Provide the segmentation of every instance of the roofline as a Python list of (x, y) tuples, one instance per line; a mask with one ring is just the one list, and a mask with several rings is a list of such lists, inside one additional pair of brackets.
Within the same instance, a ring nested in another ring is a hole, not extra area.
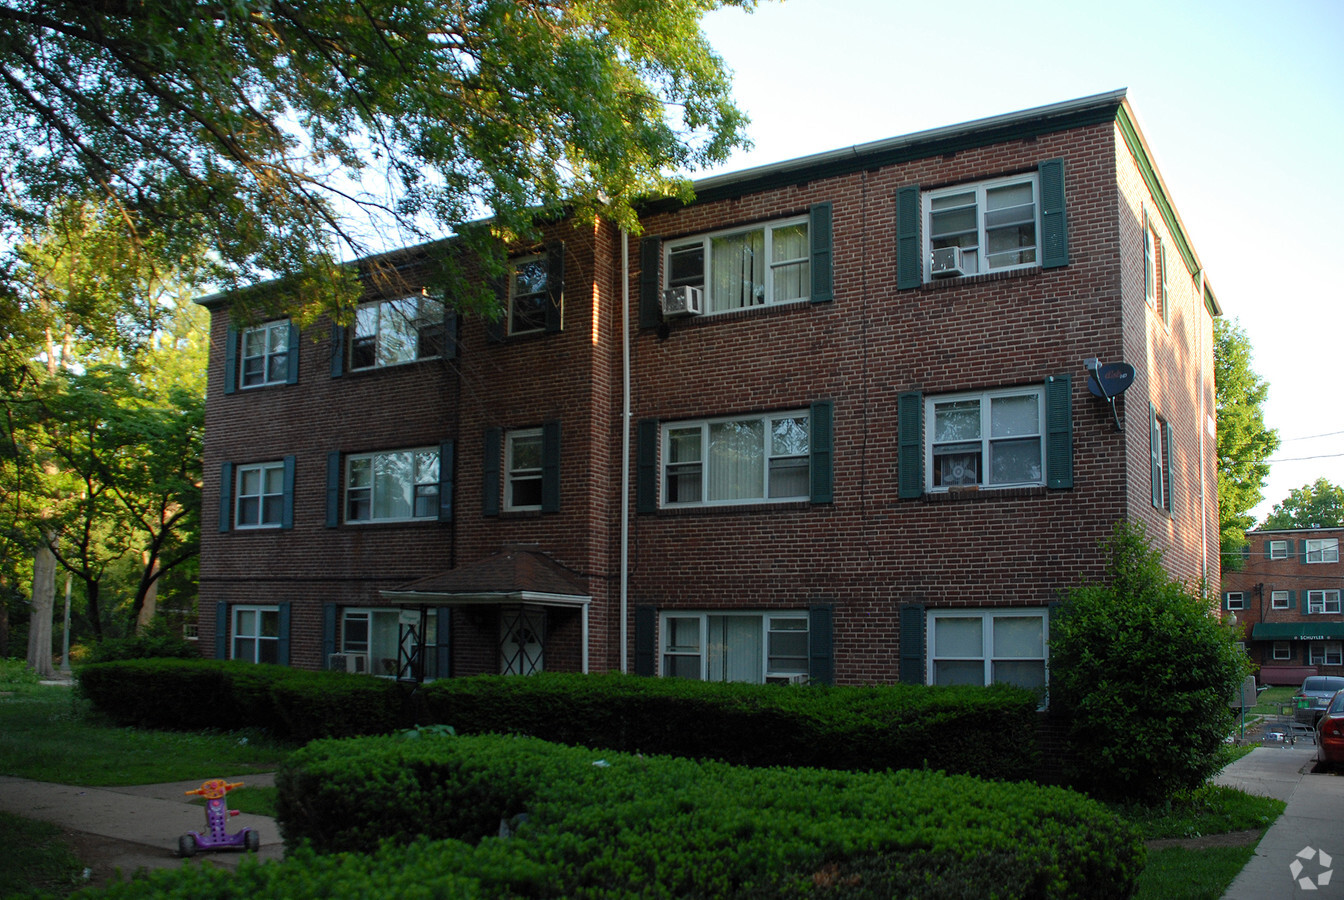
[(385, 590), (379, 592), (380, 596), (389, 601), (419, 603), (436, 602), (441, 605), (460, 606), (492, 606), (510, 603), (519, 603), (558, 607), (582, 607), (591, 604), (592, 596), (525, 591), (488, 592), (417, 591)]

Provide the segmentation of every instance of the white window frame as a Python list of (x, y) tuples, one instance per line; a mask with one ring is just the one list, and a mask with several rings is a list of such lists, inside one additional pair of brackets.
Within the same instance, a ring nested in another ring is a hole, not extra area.
[[(509, 511), (526, 511), (541, 510), (544, 490), (544, 452), (543, 430), (539, 428), (508, 431), (505, 436), (505, 497), (504, 510)], [(524, 442), (536, 444), (536, 466), (524, 465), (516, 460), (516, 446)], [(515, 503), (515, 495), (519, 487), (534, 485), (537, 499), (535, 503)]]
[[(286, 383), (288, 379), (290, 321), (285, 319), (245, 329), (241, 333), (238, 351), (238, 385), (242, 390)], [(249, 362), (259, 363), (259, 377), (249, 381)], [(249, 353), (249, 340), (259, 340), (261, 345), (260, 352)]]
[[(659, 677), (692, 677), (696, 680), (707, 680), (710, 675), (710, 656), (713, 651), (710, 640), (710, 620), (714, 618), (760, 618), (761, 662), (759, 671), (753, 672), (754, 680), (735, 679), (747, 683), (765, 683), (767, 678), (807, 677), (809, 671), (810, 619), (807, 609), (775, 610), (740, 610), (725, 609), (721, 610), (660, 610), (658, 670)], [(672, 630), (668, 623), (671, 618), (697, 624), (698, 642), (696, 646), (684, 645), (672, 648), (668, 644)], [(669, 662), (672, 657), (684, 659), (698, 658), (695, 676), (669, 673)], [(773, 639), (773, 635), (805, 635), (802, 653), (789, 653)], [(778, 665), (782, 661), (790, 661), (783, 665)]]
[[(345, 488), (344, 521), (351, 524), (422, 521), (437, 519), (439, 500), (439, 447), (419, 447), (414, 448), (349, 455), (345, 465)], [(374, 474), (378, 460), (397, 456), (408, 456), (413, 480), (411, 486), (411, 514), (403, 516), (376, 516), (375, 511), (379, 508), (378, 479)], [(436, 461), (433, 477), (420, 477), (418, 454), (432, 454)], [(368, 463), (368, 483), (355, 485), (353, 472)], [(355, 517), (352, 513), (354, 502), (367, 502), (368, 516)], [(362, 500), (367, 491), (367, 501)], [(418, 508), (426, 511), (417, 512)]]
[[(284, 461), (236, 465), (235, 481), (234, 526), (240, 530), (281, 528), (283, 524), (284, 488)], [(258, 490), (254, 493), (244, 491), (244, 481), (251, 474), (258, 475)], [(255, 503), (257, 512), (256, 521), (244, 521), (244, 504)], [(281, 505), (273, 522), (267, 519), (268, 501), (277, 501)], [(279, 473), (280, 487), (279, 492), (267, 490), (269, 477), (275, 473)]]
[(1330, 614), (1337, 615), (1341, 613), (1340, 590), (1307, 590), (1307, 613), (1311, 615), (1322, 614)]
[[(230, 608), (230, 658), (255, 663), (279, 663), (279, 605), (238, 605)], [(240, 654), (240, 642), (250, 642), (251, 654)], [(273, 615), (275, 634), (266, 634), (268, 622)], [(251, 617), (251, 629), (245, 632), (242, 627), (245, 617)], [(263, 647), (270, 647), (271, 653), (263, 653)]]
[[(921, 196), (923, 272), (925, 282), (932, 280), (933, 228), (934, 203), (938, 200), (964, 194), (975, 193), (974, 215), (976, 223), (976, 240), (975, 247), (976, 271), (963, 273), (971, 275), (1037, 268), (1041, 267), (1042, 241), (1041, 198), (1038, 172), (960, 185), (923, 192)], [(986, 220), (986, 204), (989, 191), (1029, 183), (1032, 192), (1034, 245), (1030, 248), (1034, 258), (1029, 261), (992, 267), (988, 260), (988, 230)]]
[(1310, 641), (1308, 665), (1318, 665), (1337, 666), (1344, 665), (1344, 642), (1338, 641)]
[[(422, 293), (364, 303), (357, 308), (355, 320), (349, 329), (348, 351), (351, 371), (365, 371), (408, 364), (440, 357), (446, 336), (444, 330), (444, 304), (442, 299)], [(357, 345), (366, 341), (371, 349), (371, 361), (361, 365), (357, 359)], [(407, 341), (414, 340), (414, 346), (407, 355), (397, 347), (394, 337)], [(395, 316), (406, 330), (401, 333), (390, 327)], [(407, 308), (412, 302), (415, 306), (413, 316)]]
[[(550, 286), (549, 255), (538, 254), (511, 261), (509, 276), (508, 331), (510, 335), (532, 334), (544, 331), (546, 327), (546, 306), (549, 302)], [(524, 285), (523, 281), (524, 273), (540, 272), (539, 287), (536, 282)], [(529, 300), (534, 308), (527, 310), (528, 315), (523, 315), (518, 304)], [(539, 321), (531, 321), (539, 316)]]
[[(663, 423), (661, 433), (660, 493), (663, 506), (670, 508), (780, 503), (803, 501), (810, 499), (811, 414), (809, 410), (805, 408), (769, 413), (718, 417), (710, 419)], [(715, 427), (734, 424), (760, 423), (763, 443), (761, 447), (761, 481), (758, 495), (710, 499), (713, 468), (713, 436)], [(806, 447), (799, 452), (797, 447), (788, 448), (794, 452), (779, 452), (773, 437), (777, 426), (790, 420), (803, 422), (806, 430)], [(699, 468), (699, 499), (671, 501), (670, 476), (681, 471), (689, 476)], [(785, 477), (801, 467), (807, 469), (807, 477), (803, 479), (801, 493), (772, 496), (772, 472)], [(699, 457), (695, 460), (674, 460), (673, 436), (688, 436), (697, 430), (699, 434)]]
[(1161, 503), (1156, 507), (1171, 515), (1174, 508), (1171, 480), (1173, 446), (1171, 446), (1171, 431), (1168, 420), (1159, 415), (1155, 418), (1152, 440), (1156, 442), (1158, 451), (1156, 459)]
[[(340, 653), (348, 655), (364, 655), (366, 662), (364, 671), (375, 676), (391, 678), (397, 676), (398, 648), (401, 638), (401, 624), (408, 611), (395, 607), (350, 607), (342, 609)], [(433, 658), (433, 649), (437, 642), (438, 610), (430, 609), (427, 618), (423, 638), (427, 667)], [(351, 623), (362, 623), (365, 627), (365, 641), (351, 640)], [(375, 635), (375, 629), (384, 632), (391, 626), (392, 634)], [(418, 610), (411, 613), (418, 620)]]
[(1287, 559), (1287, 540), (1271, 540), (1269, 543), (1269, 559), (1274, 560), (1280, 560)]
[(1286, 661), (1292, 659), (1292, 650), (1290, 642), (1286, 641), (1274, 641), (1272, 645), (1272, 658), (1276, 661)]
[[(810, 219), (805, 216), (772, 221), (745, 227), (730, 228), (664, 242), (664, 288), (686, 285), (698, 287), (704, 292), (704, 314), (711, 315), (769, 306), (808, 302), (810, 298), (811, 268)], [(762, 276), (764, 283), (759, 285), (751, 282), (753, 289), (750, 303), (730, 305), (729, 298), (715, 297), (712, 282), (714, 241), (757, 232), (762, 232), (762, 251), (764, 258)], [(774, 260), (776, 231), (803, 226), (803, 255)], [(694, 275), (673, 278), (673, 260), (677, 253), (694, 252), (697, 247), (702, 253), (702, 265), (698, 280)], [(776, 297), (776, 273), (790, 268), (803, 270), (799, 276), (801, 296), (784, 299)]]
[[(970, 662), (977, 659), (983, 664), (982, 685), (998, 683), (994, 678), (994, 663), (999, 662), (1041, 661), (1043, 668), (1043, 689), (1049, 690), (1049, 610), (1042, 607), (990, 607), (986, 608), (955, 608), (928, 610), (927, 618), (926, 684), (937, 685), (937, 663), (943, 661)], [(1038, 657), (995, 657), (993, 653), (993, 623), (995, 619), (1024, 618), (1040, 618), (1042, 625), (1042, 654)], [(937, 624), (940, 619), (979, 618), (981, 622), (981, 650), (978, 656), (961, 656), (939, 653), (937, 637)]]
[(1330, 563), (1337, 563), (1339, 559), (1338, 538), (1326, 538), (1324, 539), (1309, 539), (1305, 541), (1304, 561), (1309, 564)]
[(1150, 308), (1158, 311), (1157, 292), (1157, 237), (1150, 223), (1147, 214), (1144, 218), (1144, 279), (1145, 299)]
[(1291, 608), (1291, 602), (1288, 590), (1273, 590), (1271, 593), (1271, 609), (1278, 610), (1285, 610)]
[[(930, 492), (946, 492), (955, 487), (972, 486), (987, 490), (1043, 485), (1047, 483), (1046, 423), (1045, 392), (1042, 386), (1035, 385), (1026, 387), (1002, 388), (988, 391), (929, 396), (925, 398), (925, 489)], [(988, 477), (992, 470), (993, 444), (1036, 439), (1040, 458), (1040, 477), (1036, 479), (997, 483), (989, 482)], [(992, 436), (991, 412), (994, 399), (1034, 396), (1037, 407), (1037, 431), (1033, 434), (1008, 435), (997, 437)], [(941, 470), (935, 463), (937, 455), (935, 447), (979, 443), (979, 464), (974, 485), (938, 483)], [(937, 441), (937, 407), (973, 400), (979, 403), (980, 427), (979, 437), (960, 441)]]
[(1227, 610), (1237, 610), (1237, 611), (1246, 609), (1246, 601), (1244, 592), (1236, 591), (1238, 592), (1228, 592), (1227, 597)]

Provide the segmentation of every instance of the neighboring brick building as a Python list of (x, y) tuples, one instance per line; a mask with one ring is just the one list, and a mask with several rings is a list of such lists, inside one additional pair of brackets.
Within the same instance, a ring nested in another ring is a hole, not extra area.
[(1224, 610), (1235, 616), (1253, 663), (1260, 666), (1260, 681), (1272, 684), (1299, 684), (1309, 674), (1344, 675), (1344, 611), (1341, 607), (1341, 591), (1344, 587), (1344, 564), (1339, 557), (1344, 528), (1314, 528), (1308, 529), (1248, 531), (1248, 546), (1241, 569), (1224, 573), (1222, 602)]
[[(352, 327), (232, 326), (226, 297), (214, 297), (205, 461), (205, 511), (220, 520), (202, 539), (200, 641), (218, 654), (316, 667), (330, 664), (433, 676), (539, 670), (614, 670), (752, 681), (798, 678), (842, 682), (1046, 680), (1050, 606), (1066, 588), (1103, 573), (1102, 541), (1120, 519), (1143, 523), (1175, 577), (1219, 580), (1211, 317), (1220, 310), (1122, 91), (794, 160), (698, 182), (696, 203), (650, 202), (641, 215), (644, 235), (624, 237), (612, 224), (550, 223), (543, 243), (517, 251), (501, 324), (446, 313), (433, 292), (370, 300)], [(1133, 365), (1133, 384), (1112, 406), (1088, 391), (1087, 359)], [(406, 265), (428, 268), (440, 246), (406, 251)]]

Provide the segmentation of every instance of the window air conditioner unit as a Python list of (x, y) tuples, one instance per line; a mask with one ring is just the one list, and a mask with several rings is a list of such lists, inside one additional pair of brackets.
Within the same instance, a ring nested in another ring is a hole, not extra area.
[(767, 684), (796, 685), (805, 685), (808, 681), (808, 677), (806, 674), (796, 673), (785, 675), (767, 675), (765, 679)]
[(328, 669), (361, 674), (368, 672), (368, 654), (356, 653), (333, 653), (328, 656)]
[(931, 274), (934, 278), (961, 276), (965, 274), (962, 251), (960, 247), (953, 246), (932, 250)]
[(668, 317), (677, 316), (700, 315), (703, 310), (703, 289), (695, 286), (683, 285), (664, 290), (662, 301), (663, 314)]

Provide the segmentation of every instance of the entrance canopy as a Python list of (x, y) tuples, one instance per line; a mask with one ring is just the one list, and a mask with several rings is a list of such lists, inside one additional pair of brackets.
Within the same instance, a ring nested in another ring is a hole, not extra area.
[(511, 547), (474, 563), (379, 592), (384, 599), (400, 604), (447, 607), (500, 607), (527, 606), (579, 609), (582, 617), (582, 671), (587, 674), (589, 666), (589, 608), (592, 598), (586, 594), (570, 572), (541, 551), (529, 548)]
[(1252, 627), (1252, 640), (1332, 640), (1344, 638), (1344, 622), (1293, 622), (1289, 623), (1257, 623)]

